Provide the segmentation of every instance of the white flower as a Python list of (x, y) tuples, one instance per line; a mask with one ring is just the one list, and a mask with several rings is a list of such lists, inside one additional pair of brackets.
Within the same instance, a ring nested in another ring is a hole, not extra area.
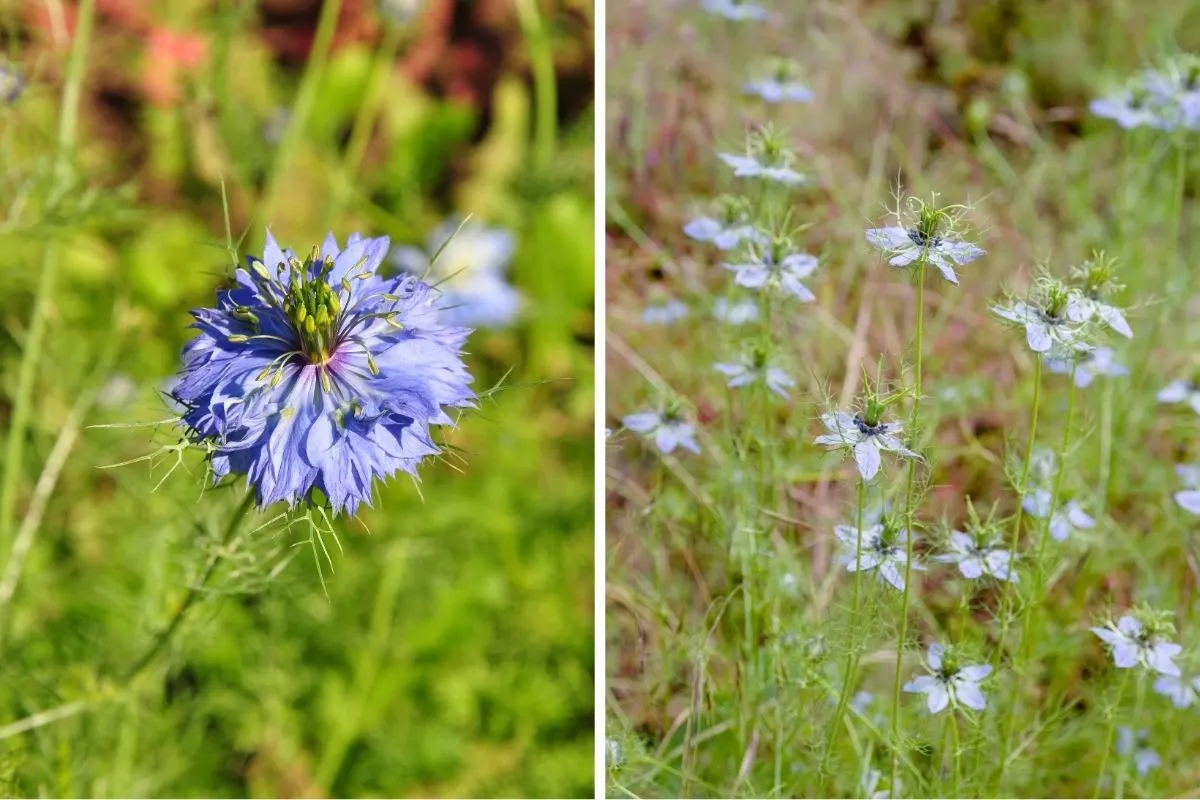
[(734, 169), (734, 177), (758, 177), (788, 186), (796, 186), (806, 182), (805, 176), (793, 169), (786, 163), (772, 163), (760, 161), (758, 157), (751, 155), (739, 155), (727, 153), (718, 153), (718, 157), (726, 164)]
[(1190, 513), (1200, 516), (1200, 464), (1179, 464), (1174, 469), (1186, 488), (1174, 494), (1174, 499), (1179, 506)]
[(1073, 352), (1064, 351), (1047, 353), (1045, 363), (1052, 372), (1059, 374), (1070, 374), (1073, 367), (1075, 374), (1074, 383), (1079, 388), (1087, 388), (1096, 376), (1113, 377), (1121, 377), (1129, 374), (1129, 369), (1116, 360), (1114, 351), (1108, 347), (1098, 347), (1092, 348), (1082, 344)]
[(741, 388), (761, 381), (773, 392), (785, 400), (789, 398), (788, 389), (795, 387), (795, 381), (781, 369), (765, 365), (756, 364), (753, 357), (747, 356), (738, 362), (713, 364), (716, 370), (729, 378), (727, 386), (731, 388)]
[(687, 305), (677, 299), (670, 299), (660, 304), (647, 306), (642, 312), (642, 321), (646, 324), (667, 326), (686, 317), (689, 312)]
[(980, 711), (986, 708), (986, 696), (978, 684), (993, 672), (990, 665), (970, 665), (957, 668), (950, 667), (943, 662), (944, 648), (937, 643), (929, 646), (927, 661), (931, 675), (920, 676), (903, 686), (904, 691), (927, 694), (927, 710), (932, 714), (937, 714), (952, 704)]
[[(908, 560), (907, 555), (908, 532), (904, 529), (896, 529), (889, 534), (882, 523), (863, 528), (861, 539), (861, 553), (859, 546), (858, 529), (851, 525), (837, 525), (833, 531), (843, 549), (840, 560), (849, 572), (864, 571), (875, 571), (879, 579), (901, 591), (905, 589), (905, 566)], [(924, 567), (914, 561), (910, 569), (923, 572)]]
[(1049, 315), (1043, 310), (1021, 301), (1017, 301), (1010, 306), (993, 306), (991, 310), (998, 316), (1022, 326), (1026, 332), (1027, 343), (1031, 350), (1037, 353), (1047, 353), (1053, 348), (1073, 348), (1079, 340), (1080, 328), (1064, 315), (1057, 317)]
[(768, 248), (759, 258), (745, 263), (732, 264), (728, 263), (723, 264), (724, 268), (735, 273), (735, 282), (739, 285), (750, 289), (777, 288), (803, 302), (812, 302), (816, 297), (801, 281), (813, 274), (819, 263), (817, 257), (804, 253), (790, 253), (777, 262)]
[(950, 534), (949, 553), (935, 556), (933, 560), (942, 563), (956, 563), (963, 576), (970, 579), (977, 579), (986, 573), (1002, 581), (1018, 582), (1018, 575), (1012, 568), (1013, 557), (1009, 550), (996, 547), (993, 542), (979, 544), (973, 537), (958, 531), (954, 531)]
[(1164, 403), (1181, 403), (1186, 402), (1196, 413), (1200, 415), (1200, 386), (1195, 381), (1187, 380), (1174, 380), (1157, 393), (1157, 399)]
[(663, 454), (670, 454), (677, 446), (698, 454), (702, 451), (694, 438), (694, 427), (689, 423), (673, 415), (650, 412), (640, 412), (624, 417), (623, 423), (626, 428), (644, 436), (653, 436), (656, 445)]
[[(1050, 515), (1049, 532), (1056, 541), (1065, 541), (1075, 529), (1091, 529), (1095, 527), (1095, 520), (1083, 511), (1076, 501), (1070, 501)], [(1046, 489), (1038, 488), (1027, 494), (1023, 502), (1024, 510), (1038, 519), (1045, 519), (1050, 512), (1052, 493)]]
[(1092, 627), (1090, 630), (1110, 646), (1115, 665), (1119, 668), (1131, 668), (1140, 664), (1164, 675), (1180, 677), (1182, 673), (1172, 660), (1182, 649), (1180, 645), (1166, 641), (1159, 637), (1152, 638), (1137, 619), (1129, 615), (1124, 615), (1114, 624), (1110, 623), (1104, 627)]
[(1176, 708), (1182, 709), (1190, 707), (1200, 699), (1200, 674), (1186, 679), (1180, 676), (1160, 675), (1153, 685), (1154, 691), (1159, 694), (1168, 697)]
[(900, 423), (881, 423), (874, 425), (868, 425), (861, 415), (852, 416), (842, 412), (830, 412), (822, 415), (821, 421), (831, 433), (818, 436), (813, 443), (833, 449), (848, 449), (852, 451), (859, 472), (864, 481), (869, 481), (877, 474), (881, 466), (881, 450), (895, 453), (905, 458), (920, 459), (919, 455), (903, 446), (895, 436), (903, 431)]
[(1123, 756), (1133, 755), (1136, 771), (1141, 776), (1146, 775), (1150, 770), (1161, 766), (1161, 758), (1152, 748), (1139, 746), (1148, 741), (1149, 731), (1145, 729), (1141, 729), (1135, 733), (1132, 729), (1126, 726), (1119, 726), (1116, 747), (1117, 752)]
[(985, 251), (976, 245), (939, 236), (927, 236), (915, 228), (908, 229), (895, 226), (865, 230), (865, 235), (868, 242), (882, 251), (889, 258), (888, 263), (893, 266), (903, 268), (923, 258), (937, 269), (947, 281), (953, 284), (959, 284), (953, 265), (962, 266), (984, 255)]
[(1085, 323), (1097, 318), (1115, 332), (1127, 338), (1133, 338), (1133, 333), (1121, 310), (1091, 297), (1077, 290), (1072, 290), (1066, 310), (1066, 315), (1072, 322)]
[(758, 304), (749, 299), (745, 299), (737, 301), (731, 301), (719, 297), (715, 302), (713, 309), (713, 315), (719, 321), (732, 325), (740, 325), (757, 320), (760, 312)]

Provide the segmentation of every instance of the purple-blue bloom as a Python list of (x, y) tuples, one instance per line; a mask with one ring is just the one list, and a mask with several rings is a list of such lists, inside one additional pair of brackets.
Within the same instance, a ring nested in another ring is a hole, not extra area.
[(678, 446), (699, 455), (701, 450), (694, 437), (694, 427), (673, 412), (640, 412), (624, 417), (622, 421), (625, 427), (632, 431), (654, 439), (655, 444), (662, 453), (669, 454)]
[(709, 242), (722, 250), (732, 249), (744, 240), (749, 240), (764, 244), (769, 240), (765, 233), (757, 230), (749, 223), (732, 221), (722, 222), (714, 218), (702, 216), (691, 220), (683, 226), (683, 231), (688, 237), (698, 241)]
[(744, 92), (757, 96), (766, 102), (773, 103), (789, 102), (800, 103), (810, 102), (813, 98), (813, 93), (809, 88), (799, 82), (791, 81), (783, 81), (774, 78), (746, 82), (743, 86)]
[(747, 299), (732, 301), (725, 298), (719, 298), (714, 302), (713, 314), (718, 321), (728, 324), (738, 326), (758, 320), (760, 311), (759, 307), (754, 301)]
[(722, 265), (727, 269), (735, 273), (735, 281), (738, 285), (756, 290), (777, 288), (803, 302), (811, 302), (816, 299), (813, 293), (801, 282), (814, 273), (819, 263), (817, 257), (801, 252), (788, 254), (777, 260), (769, 247), (760, 254), (755, 253), (753, 249), (748, 252), (749, 260), (742, 263)]
[(416, 275), (429, 282), (441, 296), (437, 303), (446, 324), (471, 327), (502, 328), (514, 322), (522, 307), (522, 296), (508, 283), (505, 273), (516, 247), (514, 235), (503, 228), (490, 228), (473, 218), (463, 223), (450, 218), (428, 235), (426, 250), (410, 246), (397, 247), (390, 259), (401, 270)]
[(670, 325), (686, 317), (689, 312), (687, 305), (676, 299), (669, 299), (661, 303), (649, 305), (642, 312), (642, 322), (649, 325)]
[(787, 186), (796, 186), (806, 182), (805, 176), (790, 167), (786, 161), (775, 162), (762, 160), (755, 154), (741, 155), (726, 153), (718, 153), (718, 157), (726, 164), (734, 169), (734, 177), (758, 177)]
[(184, 348), (182, 372), (170, 395), (184, 407), (181, 420), (191, 438), (209, 447), (214, 478), (245, 473), (261, 508), (282, 500), (293, 506), (323, 493), (333, 512), (354, 514), (361, 503), (371, 504), (373, 481), (401, 471), (414, 474), (422, 460), (440, 451), (429, 434), (432, 426), (454, 424), (446, 409), (473, 406), (470, 378), (460, 353), (469, 329), (444, 325), (427, 284), (412, 276), (383, 277), (375, 273), (388, 252), (389, 238), (365, 238), (353, 233), (341, 250), (332, 234), (302, 262), (289, 250), (282, 250), (268, 231), (263, 260), (248, 256), (246, 268), (235, 271), (236, 287), (218, 292), (216, 307), (193, 310), (199, 335)]

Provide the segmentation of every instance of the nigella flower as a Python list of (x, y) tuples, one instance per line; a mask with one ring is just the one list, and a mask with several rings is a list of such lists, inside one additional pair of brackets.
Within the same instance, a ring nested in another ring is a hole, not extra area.
[(785, 400), (789, 398), (788, 389), (795, 387), (795, 381), (781, 369), (770, 365), (767, 361), (765, 353), (757, 351), (744, 356), (736, 362), (718, 363), (713, 365), (716, 370), (729, 378), (727, 386), (731, 388), (738, 388), (752, 385), (760, 382), (764, 384), (773, 392)]
[[(907, 548), (909, 532), (905, 529), (887, 522), (863, 527), (861, 539), (861, 553), (859, 547), (858, 528), (853, 525), (837, 525), (834, 529), (835, 535), (842, 547), (840, 561), (848, 572), (865, 571), (874, 571), (880, 580), (901, 591), (905, 588), (905, 567), (908, 561)], [(915, 571), (924, 571), (924, 567), (914, 561), (910, 568)]]
[(1152, 769), (1160, 767), (1162, 763), (1161, 758), (1155, 750), (1145, 745), (1149, 738), (1149, 730), (1140, 728), (1136, 733), (1130, 728), (1126, 726), (1119, 726), (1117, 732), (1116, 751), (1123, 756), (1133, 756), (1135, 767), (1139, 776), (1144, 776)]
[(1176, 708), (1182, 709), (1190, 707), (1200, 699), (1200, 675), (1185, 677), (1179, 676), (1161, 675), (1155, 681), (1153, 688), (1156, 693), (1168, 697)]
[(1031, 298), (1032, 302), (1016, 301), (1007, 306), (996, 305), (991, 308), (992, 312), (1001, 318), (1017, 324), (1025, 329), (1027, 344), (1034, 353), (1040, 353), (1071, 351), (1083, 340), (1083, 326), (1069, 317), (1066, 312), (1072, 293), (1060, 282), (1046, 278), (1038, 281)]
[(211, 470), (218, 480), (230, 474), (245, 474), (262, 507), (283, 500), (293, 506), (320, 491), (335, 512), (355, 513), (360, 503), (370, 504), (374, 479), (402, 471), (414, 474), (421, 460), (440, 451), (429, 435), (431, 426), (454, 424), (445, 409), (473, 405), (470, 380), (459, 351), (469, 331), (442, 325), (428, 286), (412, 276), (384, 278), (375, 273), (387, 252), (389, 239), (351, 235), (344, 250), (331, 235), (302, 262), (289, 250), (282, 250), (268, 231), (263, 259), (248, 258), (248, 268), (236, 270), (236, 288), (218, 292), (217, 308), (193, 310), (201, 334), (184, 348), (182, 373), (171, 394), (186, 409), (181, 418), (193, 439), (204, 441), (211, 448)]
[(796, 157), (793, 151), (787, 146), (784, 134), (777, 129), (767, 126), (753, 133), (748, 137), (745, 154), (718, 153), (718, 157), (726, 164), (734, 169), (734, 177), (751, 177), (760, 178), (787, 186), (794, 186), (807, 182), (805, 176), (791, 167)]
[(817, 299), (802, 281), (814, 273), (819, 263), (816, 257), (802, 252), (784, 253), (782, 244), (764, 247), (748, 246), (746, 250), (746, 261), (739, 263), (724, 263), (724, 268), (735, 273), (735, 281), (738, 285), (755, 290), (778, 289), (803, 302), (810, 302)]
[(955, 218), (950, 209), (940, 208), (932, 203), (927, 204), (912, 197), (910, 203), (916, 216), (910, 224), (865, 230), (865, 237), (870, 244), (882, 251), (889, 264), (898, 268), (904, 268), (918, 262), (933, 265), (948, 282), (958, 285), (958, 280), (954, 266), (963, 266), (984, 255), (985, 251), (972, 243), (959, 240), (953, 229)]
[(1129, 369), (1116, 360), (1115, 353), (1111, 347), (1093, 347), (1080, 343), (1073, 349), (1053, 350), (1046, 354), (1045, 365), (1053, 372), (1059, 374), (1069, 374), (1074, 370), (1074, 383), (1079, 388), (1087, 388), (1097, 376), (1110, 377), (1122, 377), (1129, 374)]
[(0, 63), (0, 103), (9, 104), (14, 103), (23, 91), (25, 82), (20, 72), (14, 67)]
[(650, 325), (660, 325), (667, 326), (685, 318), (689, 312), (687, 305), (676, 299), (669, 299), (659, 304), (649, 305), (644, 309), (641, 316), (643, 323)]
[(1114, 306), (1104, 303), (1099, 300), (1084, 294), (1073, 291), (1066, 310), (1067, 317), (1072, 321), (1078, 323), (1088, 322), (1096, 317), (1115, 332), (1127, 338), (1133, 338), (1133, 333), (1122, 311)]
[(739, 326), (757, 320), (760, 312), (758, 304), (752, 300), (746, 299), (735, 301), (730, 301), (724, 298), (719, 298), (714, 302), (713, 314), (716, 319), (727, 324)]
[(711, 243), (721, 250), (731, 249), (744, 241), (754, 241), (764, 244), (770, 241), (766, 233), (755, 228), (750, 221), (750, 211), (747, 199), (739, 197), (722, 197), (715, 202), (717, 217), (703, 216), (692, 219), (683, 228), (683, 232), (694, 240)]
[(1164, 675), (1180, 677), (1182, 673), (1172, 660), (1182, 649), (1180, 645), (1167, 641), (1162, 637), (1146, 629), (1139, 620), (1131, 615), (1124, 615), (1114, 624), (1110, 622), (1105, 627), (1092, 627), (1091, 631), (1110, 646), (1115, 666), (1124, 669), (1141, 665)]
[(1176, 473), (1184, 485), (1185, 489), (1175, 493), (1173, 497), (1179, 506), (1190, 513), (1196, 515), (1200, 515), (1200, 464), (1180, 464), (1175, 467)]
[(707, 12), (718, 15), (732, 21), (759, 21), (767, 19), (769, 15), (768, 10), (756, 4), (740, 0), (702, 0), (702, 8)]
[(1196, 413), (1200, 415), (1200, 382), (1193, 380), (1174, 380), (1157, 393), (1157, 399), (1163, 403), (1187, 403)]
[(1044, 488), (1038, 488), (1027, 494), (1023, 501), (1024, 510), (1035, 518), (1044, 519), (1050, 515), (1049, 533), (1057, 541), (1065, 541), (1075, 529), (1093, 529), (1096, 524), (1094, 519), (1084, 512), (1077, 502), (1069, 501), (1051, 514), (1052, 493)]
[(1168, 116), (1168, 109), (1160, 99), (1154, 97), (1142, 86), (1134, 85), (1122, 89), (1112, 94), (1090, 101), (1089, 108), (1090, 112), (1100, 118), (1112, 120), (1124, 129), (1131, 129), (1145, 126), (1162, 130), (1168, 130), (1175, 127), (1175, 121)]
[(409, 246), (397, 247), (391, 257), (391, 262), (401, 270), (420, 276), (434, 286), (442, 294), (438, 304), (447, 324), (476, 327), (501, 328), (513, 322), (520, 312), (522, 301), (520, 294), (507, 282), (505, 273), (517, 244), (512, 233), (500, 228), (488, 228), (476, 219), (460, 223), (449, 219), (428, 235), (426, 250)]
[(778, 58), (769, 62), (759, 78), (747, 82), (742, 86), (745, 92), (759, 97), (768, 103), (793, 102), (800, 103), (809, 102), (814, 98), (811, 90), (798, 80), (800, 72), (799, 66), (794, 60)]
[(661, 413), (655, 412), (641, 412), (623, 417), (623, 423), (626, 428), (647, 437), (653, 436), (655, 444), (662, 453), (669, 455), (677, 446), (698, 454), (702, 452), (694, 437), (694, 426), (683, 419), (678, 410), (669, 409)]
[(986, 696), (978, 685), (993, 672), (990, 664), (959, 666), (946, 652), (943, 646), (935, 643), (930, 645), (927, 658), (928, 668), (931, 674), (918, 677), (903, 686), (905, 692), (926, 694), (928, 712), (936, 715), (952, 704), (956, 707), (962, 706), (979, 711), (986, 709)]
[(933, 560), (940, 563), (955, 563), (964, 577), (974, 580), (986, 574), (1003, 581), (1018, 582), (1019, 577), (1012, 567), (1013, 557), (1010, 551), (999, 546), (1000, 539), (989, 539), (982, 541), (963, 532), (952, 531), (950, 535), (949, 552), (935, 556)]
[(817, 436), (813, 443), (833, 449), (848, 449), (852, 451), (859, 473), (864, 481), (869, 481), (877, 474), (881, 466), (881, 450), (895, 453), (901, 457), (919, 459), (919, 455), (903, 446), (896, 435), (902, 432), (902, 425), (898, 423), (884, 423), (876, 415), (870, 423), (863, 414), (850, 415), (843, 412), (830, 412), (822, 415), (821, 420), (830, 433)]

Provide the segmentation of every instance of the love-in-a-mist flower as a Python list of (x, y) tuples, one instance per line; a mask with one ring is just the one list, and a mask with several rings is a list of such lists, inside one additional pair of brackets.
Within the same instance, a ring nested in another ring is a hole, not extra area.
[(991, 674), (993, 668), (988, 664), (960, 665), (953, 653), (947, 651), (941, 644), (930, 644), (927, 657), (927, 668), (931, 674), (919, 676), (903, 686), (905, 692), (925, 694), (928, 712), (936, 715), (951, 705), (979, 711), (986, 709), (986, 696), (979, 684)]
[(1113, 120), (1126, 129), (1142, 127), (1168, 131), (1182, 127), (1191, 130), (1200, 129), (1200, 61), (1193, 54), (1180, 54), (1155, 68), (1143, 70), (1132, 78), (1122, 87), (1090, 103), (1090, 110), (1097, 116)]
[(1168, 130), (1176, 126), (1176, 118), (1173, 110), (1159, 98), (1148, 92), (1140, 79), (1135, 79), (1126, 86), (1119, 88), (1105, 96), (1092, 100), (1089, 104), (1089, 110), (1097, 117), (1112, 120), (1125, 129), (1147, 127), (1163, 130)]
[[(843, 550), (838, 561), (850, 572), (874, 572), (881, 581), (900, 591), (904, 591), (909, 531), (889, 518), (881, 523), (863, 527), (860, 546), (858, 528), (854, 525), (836, 525), (833, 531)], [(911, 566), (912, 571), (924, 571), (924, 567), (914, 560)]]
[(789, 390), (795, 386), (795, 381), (783, 370), (770, 364), (766, 352), (760, 348), (755, 348), (734, 362), (716, 363), (713, 368), (728, 378), (727, 386), (731, 388), (739, 388), (761, 383), (783, 399), (789, 399)]
[(1200, 697), (1200, 675), (1179, 676), (1161, 675), (1154, 681), (1153, 688), (1155, 692), (1170, 699), (1174, 707), (1182, 709), (1187, 708), (1195, 704)]
[(25, 83), (21, 73), (13, 66), (0, 63), (0, 103), (7, 104), (14, 103), (23, 91)]
[(732, 21), (759, 21), (766, 20), (770, 14), (765, 7), (743, 0), (702, 0), (701, 7), (706, 11)]
[(1096, 524), (1094, 519), (1088, 515), (1076, 501), (1067, 501), (1051, 513), (1052, 492), (1044, 488), (1036, 488), (1028, 493), (1023, 500), (1024, 510), (1035, 518), (1044, 519), (1049, 515), (1049, 534), (1057, 541), (1064, 541), (1069, 538), (1072, 532), (1078, 529), (1094, 529)]
[(626, 416), (622, 421), (626, 428), (648, 438), (652, 438), (657, 448), (664, 454), (669, 454), (679, 447), (697, 454), (701, 452), (700, 448), (694, 437), (695, 433), (694, 427), (683, 415), (682, 410), (673, 402), (661, 411), (650, 411), (640, 412)]
[(933, 560), (940, 563), (955, 563), (964, 577), (974, 580), (987, 575), (1002, 581), (1018, 582), (1019, 577), (1013, 567), (1013, 557), (1011, 552), (1002, 546), (1001, 537), (978, 537), (957, 531), (952, 531), (947, 546), (948, 552), (934, 556)]
[(861, 477), (868, 482), (880, 471), (882, 461), (881, 451), (892, 452), (904, 458), (920, 459), (919, 455), (905, 447), (898, 437), (902, 430), (902, 424), (882, 422), (882, 416), (892, 399), (881, 399), (871, 396), (866, 400), (864, 412), (853, 415), (839, 411), (825, 413), (820, 418), (829, 433), (816, 436), (814, 444), (822, 445), (832, 450), (848, 450), (852, 453)]
[(1097, 319), (1113, 331), (1126, 338), (1133, 338), (1133, 332), (1121, 309), (1107, 301), (1125, 288), (1117, 281), (1116, 261), (1099, 252), (1072, 271), (1072, 278), (1079, 283), (1070, 289), (1066, 312), (1067, 317), (1073, 322), (1084, 323)]
[(1050, 371), (1059, 374), (1070, 374), (1074, 370), (1074, 383), (1079, 388), (1087, 388), (1096, 377), (1123, 377), (1129, 374), (1128, 368), (1117, 360), (1113, 349), (1105, 346), (1095, 347), (1079, 342), (1076, 347), (1069, 349), (1052, 350), (1045, 354), (1045, 364)]
[(1198, 414), (1200, 414), (1200, 379), (1179, 379), (1171, 382), (1157, 393), (1158, 402), (1173, 404), (1186, 403)]
[(748, 134), (745, 152), (741, 154), (722, 152), (717, 155), (724, 163), (733, 168), (735, 177), (758, 178), (787, 186), (795, 186), (807, 182), (805, 176), (792, 167), (797, 155), (787, 145), (786, 138), (782, 132), (768, 125)]
[(643, 324), (668, 326), (687, 317), (689, 310), (686, 304), (679, 300), (670, 298), (665, 298), (649, 305), (643, 310), (641, 317)]
[(724, 196), (715, 200), (715, 216), (701, 216), (694, 218), (684, 225), (683, 233), (694, 240), (711, 243), (719, 249), (728, 250), (747, 240), (767, 243), (771, 238), (764, 232), (755, 228), (750, 219), (750, 206), (747, 198), (732, 196)]
[(1007, 305), (992, 305), (992, 312), (1003, 319), (1016, 324), (1024, 328), (1028, 345), (1034, 353), (1042, 353), (1071, 351), (1078, 343), (1084, 341), (1084, 324), (1071, 319), (1066, 313), (1072, 293), (1063, 283), (1043, 275), (1037, 282), (1028, 302), (1014, 301)]
[(735, 281), (738, 285), (755, 290), (764, 290), (781, 292), (803, 302), (815, 301), (815, 296), (802, 281), (814, 273), (819, 264), (818, 258), (806, 253), (791, 251), (790, 241), (783, 239), (777, 239), (766, 245), (751, 243), (744, 246), (741, 259), (736, 263), (726, 263), (722, 266), (735, 274)]
[(438, 303), (447, 324), (488, 328), (502, 328), (514, 322), (522, 307), (522, 296), (508, 283), (506, 272), (516, 246), (514, 235), (503, 228), (490, 228), (473, 218), (461, 223), (453, 219), (447, 220), (428, 236), (426, 250), (410, 246), (397, 247), (391, 257), (392, 264), (402, 270), (421, 277), (441, 294)]
[(430, 427), (454, 424), (446, 409), (472, 406), (471, 379), (459, 353), (469, 330), (443, 325), (428, 286), (412, 276), (382, 277), (376, 273), (388, 250), (388, 239), (351, 235), (344, 250), (331, 235), (303, 261), (279, 246), (268, 231), (263, 259), (248, 258), (248, 268), (236, 270), (236, 287), (218, 292), (217, 307), (193, 310), (199, 335), (184, 348), (182, 373), (170, 395), (185, 408), (181, 418), (191, 437), (211, 449), (211, 470), (216, 479), (244, 473), (261, 507), (283, 500), (293, 506), (320, 491), (334, 511), (353, 514), (361, 503), (371, 503), (373, 481), (401, 471), (414, 474), (422, 460), (440, 451), (430, 436)]
[(1174, 494), (1174, 499), (1181, 508), (1195, 515), (1200, 515), (1200, 464), (1180, 464), (1175, 466), (1175, 471), (1185, 488)]
[(769, 103), (793, 102), (798, 103), (810, 102), (813, 98), (813, 92), (800, 81), (801, 68), (795, 60), (783, 58), (775, 58), (768, 62), (757, 77), (743, 84), (743, 89), (746, 93), (754, 95)]
[(1182, 651), (1181, 646), (1167, 640), (1161, 629), (1145, 625), (1135, 617), (1127, 614), (1119, 618), (1115, 624), (1111, 621), (1102, 627), (1092, 627), (1091, 631), (1099, 637), (1110, 647), (1115, 666), (1123, 669), (1141, 666), (1164, 675), (1180, 677), (1182, 672), (1172, 659)]
[(731, 300), (724, 298), (718, 298), (715, 302), (713, 308), (713, 316), (719, 321), (731, 325), (738, 326), (755, 321), (759, 318), (760, 311), (759, 306), (755, 301), (749, 299)]
[(976, 245), (962, 240), (956, 229), (958, 207), (944, 208), (910, 197), (907, 211), (896, 213), (900, 225), (865, 230), (865, 237), (869, 243), (880, 250), (892, 267), (903, 268), (922, 263), (934, 266), (948, 282), (958, 285), (958, 279), (954, 267), (966, 265), (984, 255), (985, 251)]
[(1162, 763), (1161, 758), (1157, 752), (1146, 744), (1149, 738), (1149, 730), (1141, 729), (1135, 732), (1129, 726), (1119, 726), (1117, 730), (1116, 751), (1123, 756), (1132, 756), (1138, 775), (1145, 776), (1150, 770), (1160, 767)]

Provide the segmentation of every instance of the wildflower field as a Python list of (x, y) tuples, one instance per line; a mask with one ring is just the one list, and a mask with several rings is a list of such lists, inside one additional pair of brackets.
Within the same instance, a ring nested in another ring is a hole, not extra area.
[(1200, 788), (1200, 604), (1200, 468), (1200, 322), (1195, 194), (1200, 153), (1200, 13), (1187, 3), (789, 2), (722, 0), (658, 4), (616, 0), (608, 5), (608, 72), (606, 757), (608, 794), (615, 797), (966, 797), (1193, 796)]
[(593, 399), (592, 4), (585, 2), (356, 1), (138, 2), (0, 2), (0, 268), (7, 277), (0, 318), (0, 794), (22, 796), (591, 796), (593, 773)]

